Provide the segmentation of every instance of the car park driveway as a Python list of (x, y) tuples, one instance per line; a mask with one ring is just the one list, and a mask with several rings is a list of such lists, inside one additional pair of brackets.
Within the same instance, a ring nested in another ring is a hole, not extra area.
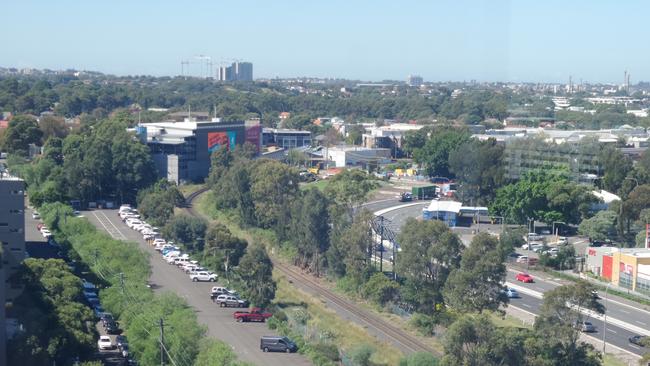
[(223, 341), (230, 345), (241, 360), (250, 362), (256, 365), (283, 366), (292, 365), (312, 365), (307, 358), (299, 354), (269, 353), (263, 353), (259, 346), (261, 335), (278, 335), (273, 331), (269, 330), (266, 324), (254, 323), (238, 323), (233, 318), (234, 308), (220, 308), (210, 300), (210, 289), (220, 282), (192, 282), (189, 276), (173, 265), (167, 264), (157, 252), (143, 240), (141, 234), (127, 227), (120, 219), (117, 214), (117, 210), (96, 210), (86, 212), (84, 216), (99, 229), (108, 232), (114, 239), (136, 241), (144, 251), (151, 254), (152, 275), (150, 281), (155, 292), (159, 293), (167, 291), (171, 291), (184, 298), (195, 310), (199, 323), (207, 326), (209, 336)]

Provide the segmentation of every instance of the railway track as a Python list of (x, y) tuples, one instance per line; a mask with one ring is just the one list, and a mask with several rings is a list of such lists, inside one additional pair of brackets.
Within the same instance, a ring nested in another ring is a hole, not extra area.
[[(406, 353), (425, 352), (440, 354), (410, 334), (394, 326), (388, 322), (369, 312), (361, 308), (357, 305), (330, 290), (314, 279), (311, 275), (303, 273), (293, 266), (274, 260), (273, 265), (290, 280), (300, 284), (310, 289), (313, 293), (323, 297), (327, 301), (337, 306), (352, 315), (358, 324), (373, 331), (373, 333), (380, 335), (388, 341)], [(192, 207), (192, 201), (198, 196), (208, 190), (208, 188), (203, 188), (190, 194), (186, 198), (186, 204), (185, 209), (191, 216), (200, 216)]]

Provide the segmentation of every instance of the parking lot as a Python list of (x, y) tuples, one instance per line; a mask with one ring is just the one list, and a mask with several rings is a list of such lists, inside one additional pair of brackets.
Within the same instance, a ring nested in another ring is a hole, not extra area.
[(251, 362), (257, 365), (283, 366), (290, 365), (308, 365), (312, 364), (301, 354), (263, 353), (260, 349), (260, 338), (265, 335), (277, 335), (264, 324), (256, 323), (237, 323), (233, 317), (234, 308), (220, 308), (210, 300), (210, 288), (220, 283), (202, 282), (192, 282), (188, 276), (175, 266), (166, 263), (158, 253), (142, 239), (142, 235), (126, 226), (117, 215), (117, 210), (94, 210), (83, 213), (98, 229), (105, 231), (115, 239), (133, 241), (138, 243), (143, 251), (151, 254), (152, 275), (149, 279), (157, 293), (171, 291), (184, 298), (195, 310), (199, 323), (207, 326), (209, 336), (222, 340), (231, 346), (241, 360)]

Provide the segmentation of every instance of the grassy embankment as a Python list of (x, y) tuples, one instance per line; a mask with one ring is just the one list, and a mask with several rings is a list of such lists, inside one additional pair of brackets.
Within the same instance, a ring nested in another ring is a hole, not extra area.
[[(317, 329), (320, 333), (331, 334), (337, 346), (345, 351), (350, 351), (362, 345), (369, 345), (376, 349), (371, 360), (377, 364), (398, 365), (403, 353), (398, 349), (378, 341), (361, 327), (353, 324), (339, 317), (336, 313), (325, 306), (322, 300), (304, 292), (289, 283), (279, 272), (275, 271), (274, 276), (278, 285), (275, 302), (279, 304), (301, 304), (309, 314), (308, 328)], [(198, 197), (195, 202), (194, 207), (202, 214), (226, 225), (234, 235), (245, 239), (251, 242), (262, 242), (269, 246), (274, 240), (272, 233), (267, 230), (257, 229), (242, 230), (236, 223), (235, 218), (213, 208), (211, 194), (207, 193)]]

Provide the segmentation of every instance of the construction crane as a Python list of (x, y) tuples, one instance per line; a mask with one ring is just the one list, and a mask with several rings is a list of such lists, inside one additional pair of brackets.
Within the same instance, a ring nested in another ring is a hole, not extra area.
[[(200, 60), (201, 64), (201, 73), (204, 78), (209, 78), (207, 77), (212, 76), (212, 59), (210, 56), (200, 55), (196, 55), (195, 58), (196, 59)], [(205, 73), (204, 70), (203, 65), (205, 65)]]

